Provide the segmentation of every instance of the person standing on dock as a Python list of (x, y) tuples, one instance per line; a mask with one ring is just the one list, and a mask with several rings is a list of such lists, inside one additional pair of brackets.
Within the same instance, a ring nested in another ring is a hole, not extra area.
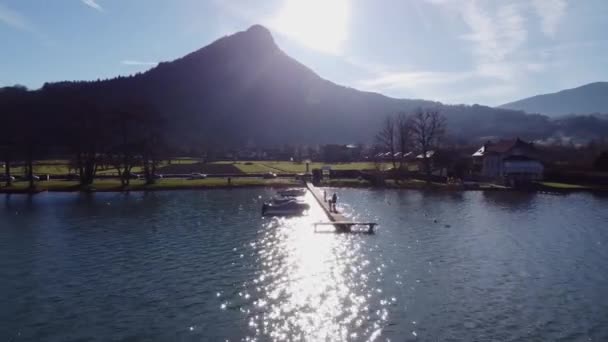
[(334, 213), (337, 213), (336, 205), (337, 201), (337, 195), (335, 192), (332, 196), (330, 207), (330, 211), (332, 211), (332, 207)]
[(325, 202), (327, 202), (327, 193), (325, 189), (323, 192), (324, 203)]

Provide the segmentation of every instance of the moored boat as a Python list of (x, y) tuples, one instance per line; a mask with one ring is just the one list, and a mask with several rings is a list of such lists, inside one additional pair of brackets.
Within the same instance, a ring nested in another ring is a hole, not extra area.
[(290, 189), (283, 190), (276, 192), (280, 195), (284, 197), (296, 197), (303, 196), (306, 194), (306, 190), (305, 189), (297, 188), (292, 188)]
[(271, 203), (275, 205), (279, 205), (294, 201), (299, 202), (303, 202), (303, 199), (301, 199), (294, 197), (276, 197), (274, 198), (273, 198), (269, 201), (266, 203)]

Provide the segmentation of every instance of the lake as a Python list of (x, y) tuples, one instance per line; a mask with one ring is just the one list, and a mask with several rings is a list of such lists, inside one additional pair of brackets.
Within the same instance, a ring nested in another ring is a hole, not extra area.
[(225, 190), (79, 194), (44, 193), (35, 196), (7, 195), (0, 198), (0, 340), (18, 341), (123, 340), (244, 341), (293, 340), (328, 341), (408, 341), (603, 341), (608, 340), (608, 198), (587, 194), (555, 195), (505, 192), (431, 192), (395, 190), (327, 189), (338, 194), (340, 208), (353, 219), (379, 222), (377, 234), (335, 234), (330, 227), (314, 232), (312, 223), (326, 219), (320, 208), (308, 197), (313, 206), (308, 216), (288, 219), (260, 218), (261, 202), (273, 194), (270, 188)]

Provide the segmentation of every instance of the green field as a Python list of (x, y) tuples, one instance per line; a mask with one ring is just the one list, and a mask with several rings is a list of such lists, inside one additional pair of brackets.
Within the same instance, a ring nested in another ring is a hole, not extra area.
[(552, 188), (561, 189), (567, 189), (574, 190), (578, 189), (580, 190), (589, 189), (589, 187), (580, 185), (563, 183), (553, 182), (539, 182), (541, 185)]
[[(34, 162), (34, 174), (39, 176), (48, 175), (63, 175), (76, 172), (74, 169), (69, 168), (69, 160), (54, 160), (40, 160)], [(171, 160), (171, 164), (178, 165), (183, 165), (194, 164), (200, 161), (190, 158), (177, 158)], [(97, 173), (101, 175), (117, 175), (117, 171), (114, 167), (108, 166), (100, 166)], [(11, 173), (15, 176), (21, 176), (25, 173), (25, 168), (20, 162), (18, 166), (13, 165), (11, 168)], [(138, 173), (143, 172), (143, 166), (134, 166), (131, 172)], [(164, 161), (160, 163), (159, 167), (169, 165), (169, 161)], [(3, 171), (3, 166), (0, 170)]]
[[(254, 166), (262, 169), (264, 168), (269, 171), (280, 173), (301, 173), (306, 172), (306, 163), (301, 163), (285, 161), (254, 161), (252, 165), (244, 165), (245, 162), (240, 162), (236, 165), (245, 172), (247, 172), (248, 168)], [(373, 170), (377, 167), (374, 163), (366, 162), (338, 163), (329, 163), (313, 162), (309, 164), (309, 171), (316, 169), (320, 169), (324, 166), (329, 166), (333, 170)], [(381, 169), (385, 169), (391, 166), (387, 163), (380, 164)]]
[[(128, 189), (122, 189), (119, 179), (97, 179), (89, 189), (96, 191), (142, 190), (185, 189), (194, 189), (234, 187), (261, 186), (299, 186), (303, 183), (290, 179), (266, 179), (251, 177), (233, 177), (229, 185), (227, 178), (212, 178), (192, 180), (175, 178), (171, 179), (160, 179), (154, 184), (147, 186), (143, 180), (132, 180)], [(36, 190), (41, 191), (76, 191), (81, 189), (77, 181), (52, 180), (36, 182)], [(29, 186), (29, 182), (17, 181), (10, 188), (0, 187), (0, 192), (17, 192), (26, 190)]]
[[(176, 159), (172, 159), (170, 163), (167, 161), (162, 162), (158, 168), (158, 173), (190, 173), (197, 172), (210, 174), (227, 173), (259, 174), (272, 172), (279, 174), (289, 173), (290, 174), (306, 172), (306, 164), (286, 161), (224, 161), (208, 163), (200, 163), (198, 160), (190, 158), (180, 158)], [(50, 175), (63, 175), (76, 172), (69, 168), (69, 164), (67, 160), (41, 160), (34, 163), (34, 174), (39, 176)], [(372, 170), (377, 167), (374, 163), (364, 162), (342, 163), (329, 163), (313, 162), (309, 164), (309, 170), (319, 169), (325, 166), (330, 166), (332, 170)], [(106, 166), (98, 169), (97, 174), (102, 175), (119, 175), (115, 168)], [(11, 173), (15, 176), (23, 176), (25, 171), (25, 166), (12, 166)], [(132, 173), (143, 173), (143, 167), (137, 166), (132, 169)], [(386, 169), (392, 166), (389, 162), (378, 165), (382, 169)]]

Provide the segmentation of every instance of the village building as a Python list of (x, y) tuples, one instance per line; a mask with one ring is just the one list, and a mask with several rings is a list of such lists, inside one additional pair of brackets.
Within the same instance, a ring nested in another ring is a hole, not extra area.
[(542, 179), (544, 170), (543, 164), (539, 160), (539, 153), (532, 143), (525, 142), (517, 138), (518, 139), (502, 140), (495, 143), (489, 142), (480, 147), (473, 155), (473, 166), (474, 172), (484, 178), (502, 182), (508, 185), (513, 185), (518, 182), (528, 182)]

